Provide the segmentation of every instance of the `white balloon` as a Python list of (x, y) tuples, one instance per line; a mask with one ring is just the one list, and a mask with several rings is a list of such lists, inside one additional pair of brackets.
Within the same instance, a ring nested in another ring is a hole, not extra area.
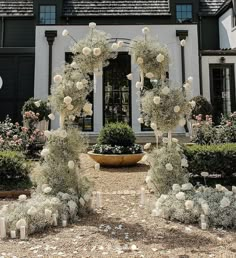
[(3, 81), (0, 75), (0, 89), (1, 89), (3, 85)]

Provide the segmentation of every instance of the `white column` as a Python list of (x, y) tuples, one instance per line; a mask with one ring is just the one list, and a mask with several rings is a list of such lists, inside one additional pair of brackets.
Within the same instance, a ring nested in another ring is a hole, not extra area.
[(99, 132), (103, 126), (103, 111), (104, 113), (103, 106), (103, 76), (97, 76), (96, 87), (96, 93), (94, 93), (94, 103), (93, 107), (94, 117), (94, 132)]

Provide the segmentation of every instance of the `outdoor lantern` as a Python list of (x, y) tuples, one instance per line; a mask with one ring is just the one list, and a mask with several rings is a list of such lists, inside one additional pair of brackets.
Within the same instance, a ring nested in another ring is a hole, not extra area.
[(3, 81), (0, 75), (0, 89), (1, 89), (3, 85)]

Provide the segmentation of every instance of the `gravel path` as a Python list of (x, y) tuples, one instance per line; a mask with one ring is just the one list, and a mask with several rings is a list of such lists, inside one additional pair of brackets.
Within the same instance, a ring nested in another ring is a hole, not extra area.
[[(102, 192), (102, 198), (103, 208), (96, 211), (87, 218), (82, 218), (77, 225), (71, 225), (66, 228), (53, 228), (42, 234), (31, 236), (28, 241), (12, 240), (0, 241), (0, 258), (17, 257), (95, 257), (105, 257), (109, 258), (122, 257), (133, 258), (131, 257), (165, 258), (180, 257), (184, 258), (191, 257), (236, 257), (236, 236), (235, 231), (225, 231), (218, 229), (212, 229), (208, 231), (201, 231), (198, 226), (184, 225), (152, 217), (151, 212), (155, 200), (153, 195), (147, 192), (145, 196), (145, 205), (140, 207), (140, 189), (142, 185), (145, 186), (144, 182), (148, 167), (140, 164), (136, 167), (120, 169), (102, 169), (96, 172), (93, 168), (93, 163), (86, 155), (82, 155), (82, 165), (85, 170), (85, 173), (94, 184), (94, 191), (98, 191)], [(0, 205), (6, 204), (8, 201), (1, 200)]]

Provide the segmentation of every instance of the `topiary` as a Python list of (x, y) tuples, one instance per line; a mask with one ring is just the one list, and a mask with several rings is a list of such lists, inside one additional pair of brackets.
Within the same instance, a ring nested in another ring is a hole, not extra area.
[(213, 109), (211, 104), (205, 97), (201, 96), (196, 96), (191, 99), (191, 101), (195, 101), (197, 103), (192, 111), (192, 117), (194, 120), (196, 115), (202, 114), (203, 119), (205, 120), (206, 115), (212, 115), (212, 111)]
[(38, 117), (39, 118), (38, 121), (47, 120), (47, 121), (49, 120), (48, 116), (51, 112), (50, 107), (49, 109), (48, 102), (46, 101), (41, 100), (37, 99), (31, 98), (29, 100), (25, 102), (23, 107), (22, 110), (22, 114), (23, 116), (25, 112), (32, 111), (36, 114), (39, 114)]
[(116, 122), (118, 123), (110, 123), (106, 125), (105, 126), (100, 132), (97, 142), (99, 144), (105, 144), (113, 146), (117, 145), (118, 146), (123, 146), (125, 147), (134, 145), (136, 137), (132, 129), (128, 124), (120, 122)]

